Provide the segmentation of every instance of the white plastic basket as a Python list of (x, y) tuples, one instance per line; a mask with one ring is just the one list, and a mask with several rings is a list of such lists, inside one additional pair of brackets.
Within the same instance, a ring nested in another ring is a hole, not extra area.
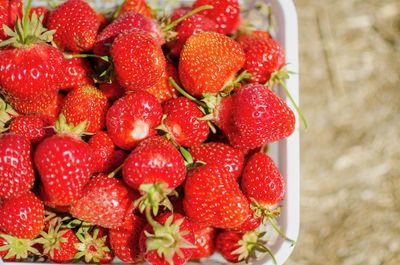
[[(300, 204), (300, 160), (299, 117), (297, 117), (296, 131), (287, 139), (270, 145), (269, 152), (271, 156), (277, 164), (283, 176), (285, 176), (287, 181), (287, 192), (285, 200), (282, 203), (282, 211), (278, 221), (282, 231), (291, 239), (297, 240), (299, 232), (300, 216), (299, 208)], [(288, 68), (295, 73), (299, 73), (298, 48), (298, 29), (296, 9), (292, 0), (262, 0), (266, 3), (271, 4), (276, 22), (277, 26), (277, 33), (276, 37), (285, 49), (287, 62), (289, 63)], [(270, 247), (276, 258), (279, 265), (284, 264), (292, 252), (294, 247), (288, 242), (280, 238)], [(292, 75), (286, 83), (296, 103), (299, 103), (299, 80), (298, 75)], [(111, 8), (121, 1), (111, 0), (92, 0), (91, 3), (98, 8)], [(219, 264), (231, 264), (224, 261), (220, 255), (216, 254), (210, 258), (202, 260), (200, 264), (214, 265)], [(253, 263), (256, 265), (274, 265), (269, 255)], [(242, 4), (248, 7), (255, 6), (255, 2), (261, 2), (252, 0), (244, 0)], [(3, 262), (0, 258), (0, 264), (5, 263), (9, 265), (28, 265), (31, 263), (13, 262)], [(262, 22), (248, 17), (247, 19), (257, 25), (262, 27)], [(40, 0), (34, 1), (34, 5), (47, 5), (46, 1)], [(278, 88), (278, 94), (285, 99), (285, 94), (283, 90)], [(170, 1), (177, 5), (182, 2), (190, 4), (192, 1)], [(165, 1), (159, 0), (151, 0), (148, 2), (159, 2), (164, 4), (158, 6), (165, 6)], [(187, 263), (191, 265), (197, 265), (200, 263)], [(289, 100), (286, 99), (287, 103), (293, 107)]]

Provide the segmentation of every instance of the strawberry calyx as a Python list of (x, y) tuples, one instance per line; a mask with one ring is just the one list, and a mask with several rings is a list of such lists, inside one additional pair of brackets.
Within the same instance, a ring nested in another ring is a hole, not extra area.
[(173, 206), (171, 202), (168, 197), (171, 195), (178, 196), (177, 192), (173, 189), (168, 188), (168, 185), (164, 183), (153, 183), (151, 184), (144, 184), (140, 185), (139, 190), (143, 195), (138, 199), (134, 203), (134, 209), (138, 208), (141, 213), (145, 212), (149, 209), (150, 212), (150, 209), (155, 217), (158, 214), (160, 206), (163, 206), (173, 212)]
[(220, 93), (223, 97), (228, 96), (237, 88), (240, 88), (243, 82), (244, 82), (251, 79), (253, 75), (246, 71), (244, 71), (242, 72), (230, 81), (228, 82)]
[(251, 231), (243, 234), (242, 239), (237, 242), (240, 247), (233, 251), (231, 254), (235, 255), (239, 255), (238, 262), (243, 261), (248, 263), (251, 258), (257, 258), (256, 254), (259, 252), (262, 253), (268, 253), (271, 257), (274, 263), (277, 264), (276, 258), (270, 249), (266, 246), (267, 242), (261, 239), (267, 234), (265, 232)]
[(289, 79), (290, 78), (290, 74), (293, 74), (293, 72), (287, 71), (285, 67), (282, 67), (280, 70), (273, 72), (269, 81), (265, 84), (268, 88), (272, 89), (276, 84), (279, 84), (284, 90), (289, 99), (299, 116), (306, 130), (308, 128), (308, 124), (307, 120), (293, 98), (287, 86), (286, 85), (285, 80)]
[[(183, 257), (184, 255), (181, 249), (195, 248), (197, 247), (183, 237), (191, 232), (188, 230), (181, 231), (180, 227), (184, 221), (184, 218), (180, 219), (173, 223), (173, 215), (169, 216), (164, 224), (161, 224), (155, 221), (149, 221), (153, 229), (153, 233), (150, 233), (145, 230), (144, 232), (147, 238), (146, 243), (146, 248), (147, 252), (153, 251), (157, 251), (157, 255), (161, 258), (166, 259), (164, 260), (169, 263), (167, 264), (174, 265), (173, 258), (176, 253), (179, 257)], [(151, 216), (147, 217), (152, 219)]]
[(22, 239), (8, 235), (4, 234), (0, 234), (0, 237), (5, 240), (6, 243), (1, 246), (0, 247), (0, 252), (7, 252), (7, 253), (3, 258), (4, 260), (13, 259), (18, 259), (16, 260), (24, 259), (28, 258), (29, 254), (31, 253), (35, 255), (40, 256), (40, 255), (39, 251), (35, 248), (33, 247), (37, 242), (38, 244), (37, 240), (26, 239)]
[(79, 233), (79, 231), (76, 235), (80, 241), (80, 243), (75, 243), (74, 245), (78, 252), (73, 258), (77, 260), (83, 259), (87, 263), (94, 262), (99, 263), (101, 259), (107, 258), (107, 253), (111, 251), (107, 244), (106, 245), (107, 235), (99, 237), (99, 228), (95, 228), (92, 236), (90, 232)]
[(8, 127), (8, 123), (15, 117), (20, 115), (8, 104), (1, 98), (0, 99), (0, 133), (7, 131), (9, 129)]
[(49, 43), (53, 41), (53, 34), (57, 31), (53, 30), (48, 30), (44, 27), (42, 22), (44, 18), (44, 14), (38, 17), (35, 11), (29, 19), (30, 8), (31, 9), (32, 0), (28, 0), (26, 7), (23, 11), (23, 15), (22, 19), (18, 18), (15, 27), (14, 31), (4, 24), (3, 27), (4, 31), (10, 38), (4, 41), (0, 42), (0, 47), (4, 47), (10, 45), (14, 47), (19, 48), (33, 44), (38, 43)]
[(86, 120), (82, 122), (75, 126), (74, 124), (68, 124), (66, 120), (66, 117), (61, 113), (55, 124), (54, 130), (59, 134), (68, 134), (74, 136), (81, 137), (85, 135), (92, 135), (91, 133), (85, 132), (87, 127), (87, 122)]
[(64, 234), (68, 232), (68, 230), (66, 229), (61, 229), (61, 224), (60, 224), (55, 227), (54, 226), (50, 226), (47, 232), (43, 231), (40, 234), (40, 238), (36, 242), (43, 245), (43, 254), (46, 255), (54, 256), (54, 250), (56, 250), (60, 251), (61, 246), (59, 244), (67, 242), (67, 239), (63, 237)]

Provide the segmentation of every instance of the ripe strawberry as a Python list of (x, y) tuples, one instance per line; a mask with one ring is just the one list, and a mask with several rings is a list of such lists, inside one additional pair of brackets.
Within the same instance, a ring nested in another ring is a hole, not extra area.
[(30, 143), (22, 136), (16, 135), (11, 133), (9, 134), (0, 134), (0, 199), (16, 196), (30, 190), (34, 183), (35, 177), (31, 159)]
[(271, 35), (266, 31), (255, 30), (250, 32), (241, 33), (237, 40), (244, 50), (246, 52), (252, 47), (261, 41), (265, 40), (269, 40), (271, 37)]
[(77, 200), (81, 196), (81, 192), (85, 185), (89, 180), (93, 172), (92, 155), (90, 147), (76, 135), (81, 134), (85, 126), (85, 122), (71, 129), (72, 125), (67, 125), (64, 116), (60, 114), (60, 120), (56, 122), (56, 129), (60, 133), (46, 139), (38, 145), (34, 157), (35, 163), (41, 178), (41, 182), (44, 194), (48, 201), (59, 206), (67, 206)]
[(147, 222), (141, 217), (133, 214), (126, 218), (126, 219), (123, 225), (119, 227), (114, 229), (110, 229), (109, 234), (110, 241), (112, 249), (117, 257), (121, 260), (126, 263), (135, 263), (142, 262), (143, 258), (139, 248), (139, 241), (140, 235)]
[(247, 163), (243, 173), (242, 182), (241, 181), (243, 192), (247, 197), (256, 200), (260, 204), (264, 206), (272, 206), (277, 204), (283, 200), (285, 193), (285, 181), (271, 158), (265, 153), (257, 152), (259, 153), (254, 154)]
[(109, 102), (113, 102), (120, 98), (124, 96), (124, 89), (120, 86), (116, 80), (112, 80), (112, 82), (108, 83), (109, 82), (101, 83), (100, 82), (99, 88), (102, 93), (108, 98)]
[(208, 122), (204, 120), (199, 120), (204, 116), (195, 103), (184, 97), (179, 97), (165, 102), (163, 106), (164, 116), (162, 128), (167, 134), (167, 138), (169, 138), (175, 143), (187, 147), (199, 145), (207, 139), (209, 132)]
[(47, 7), (43, 6), (38, 6), (36, 7), (32, 7), (30, 10), (29, 17), (32, 18), (33, 13), (36, 13), (37, 17), (40, 18), (43, 16), (42, 24), (46, 25), (48, 17), (50, 13), (50, 12)]
[(127, 12), (133, 11), (141, 14), (147, 17), (153, 17), (152, 11), (149, 7), (146, 2), (146, 0), (125, 0), (121, 7), (121, 12), (119, 15), (121, 16)]
[(94, 46), (94, 53), (98, 55), (108, 55), (111, 45), (114, 41), (116, 37), (122, 33), (129, 31), (133, 29), (142, 30), (150, 34), (156, 41), (159, 45), (163, 45), (165, 42), (161, 33), (161, 29), (158, 23), (154, 20), (148, 17), (143, 16), (142, 14), (131, 11), (120, 16), (114, 21), (101, 31), (101, 33), (97, 36), (95, 45)]
[(155, 127), (160, 124), (162, 116), (162, 108), (159, 102), (157, 102), (156, 98), (147, 92), (139, 91), (127, 95), (116, 101), (110, 108), (107, 114), (106, 121), (108, 132), (115, 145), (123, 149), (130, 150), (134, 148), (138, 143), (144, 139), (155, 135), (156, 133)]
[(89, 181), (81, 193), (80, 198), (71, 205), (70, 213), (76, 218), (99, 225), (106, 228), (116, 228), (123, 224), (125, 218), (131, 208), (133, 201), (139, 197), (136, 193), (128, 189), (128, 187), (121, 181), (115, 178), (111, 178), (104, 174), (100, 174)]
[(108, 236), (104, 229), (100, 228), (96, 228), (92, 231), (86, 231), (82, 233), (78, 233), (76, 234), (80, 241), (80, 242), (74, 244), (76, 249), (78, 249), (78, 253), (75, 255), (75, 259), (82, 259), (86, 263), (92, 263), (90, 264), (97, 263), (97, 264), (106, 263), (104, 264), (110, 263), (113, 257), (112, 253), (109, 247), (108, 240)]
[[(217, 32), (217, 24), (212, 20), (204, 16), (199, 14), (195, 14), (187, 18), (183, 21), (176, 27), (176, 31), (177, 35), (176, 40), (169, 44), (171, 51), (172, 56), (180, 57), (179, 56), (187, 40), (193, 35), (197, 34), (201, 32)], [(178, 12), (181, 13), (183, 12)]]
[(211, 5), (214, 7), (213, 9), (205, 10), (199, 13), (200, 14), (209, 18), (213, 20), (217, 25), (217, 29), (219, 33), (225, 34), (229, 34), (234, 32), (240, 24), (240, 6), (237, 0), (198, 0), (194, 3), (193, 8), (205, 5)]
[(69, 91), (80, 86), (85, 85), (94, 85), (93, 76), (94, 78), (94, 73), (91, 67), (89, 62), (84, 58), (72, 58), (65, 60), (66, 66), (64, 79), (61, 88), (64, 91)]
[(158, 136), (147, 139), (140, 143), (132, 153), (128, 157), (124, 163), (123, 170), (123, 176), (124, 180), (128, 185), (144, 194), (144, 198), (150, 198), (150, 205), (146, 205), (147, 201), (143, 198), (143, 204), (139, 205), (140, 210), (144, 212), (144, 208), (150, 206), (156, 215), (158, 211), (158, 203), (161, 203), (171, 191), (180, 185), (184, 181), (186, 173), (185, 164), (183, 158), (176, 148), (167, 140), (162, 137)]
[(119, 35), (114, 41), (111, 48), (111, 55), (114, 65), (114, 69), (118, 83), (128, 91), (134, 91), (139, 89), (144, 90), (153, 86), (160, 80), (165, 70), (166, 62), (163, 52), (158, 44), (150, 34), (141, 30), (132, 30), (127, 33)]
[(105, 119), (108, 108), (108, 101), (106, 96), (100, 91), (96, 88), (90, 85), (85, 85), (77, 88), (71, 91), (66, 97), (61, 112), (65, 117), (68, 123), (75, 125), (75, 126), (84, 121), (86, 121), (86, 131), (93, 133), (99, 131), (105, 127)]
[(68, 0), (50, 13), (47, 23), (47, 27), (51, 30), (56, 30), (54, 36), (54, 40), (58, 47), (64, 50), (67, 50), (76, 53), (88, 51), (92, 49), (98, 32), (100, 28), (101, 23), (95, 11), (85, 1), (79, 0)]
[(215, 164), (224, 166), (232, 175), (237, 180), (241, 175), (243, 167), (244, 162), (244, 158), (243, 153), (239, 150), (235, 149), (228, 145), (222, 143), (214, 142), (208, 143), (192, 147), (189, 151), (192, 156), (194, 161), (201, 161), (207, 164)]
[(265, 83), (270, 80), (271, 76), (274, 72), (279, 71), (286, 63), (284, 51), (281, 45), (277, 41), (272, 38), (262, 39), (261, 38), (256, 41), (253, 41), (251, 45), (246, 51), (246, 62), (244, 66), (245, 70), (252, 75), (252, 82)]
[(262, 218), (258, 216), (253, 212), (250, 212), (248, 216), (244, 223), (243, 223), (238, 227), (231, 229), (233, 231), (243, 233), (249, 232), (255, 230), (260, 226), (262, 222)]
[(242, 67), (245, 61), (245, 56), (243, 51), (238, 43), (228, 37), (221, 34), (210, 32), (203, 32), (189, 38), (186, 43), (181, 55), (179, 67), (179, 77), (185, 89), (191, 94), (199, 97), (206, 93), (216, 93), (222, 90), (231, 82), (235, 75)]
[(191, 224), (184, 216), (176, 213), (167, 213), (158, 216), (151, 226), (149, 223), (144, 229), (140, 237), (139, 243), (141, 252), (144, 253), (145, 260), (151, 264), (156, 265), (164, 265), (168, 264), (181, 265), (185, 264), (191, 257), (195, 247), (194, 242), (194, 236), (192, 231)]
[(193, 256), (192, 254), (191, 260), (195, 260), (209, 257), (214, 253), (215, 249), (215, 241), (217, 233), (216, 229), (212, 227), (203, 226), (195, 223), (191, 223), (195, 240), (195, 243), (196, 247), (193, 251)]
[(248, 262), (250, 258), (256, 258), (256, 252), (265, 252), (269, 253), (272, 257), (275, 264), (277, 263), (273, 255), (266, 245), (266, 242), (261, 239), (265, 234), (254, 231), (246, 233), (238, 233), (231, 231), (223, 231), (217, 236), (216, 245), (217, 251), (228, 261), (233, 263), (237, 263), (243, 261)]
[(29, 141), (33, 143), (37, 143), (44, 139), (45, 135), (46, 135), (45, 124), (43, 120), (40, 116), (18, 116), (13, 119), (10, 126), (10, 132), (24, 137)]
[(108, 172), (110, 165), (111, 160), (114, 158), (115, 146), (111, 139), (106, 132), (100, 131), (93, 136), (91, 138), (88, 143), (93, 150), (93, 154), (94, 172)]
[(8, 38), (7, 34), (4, 31), (2, 25), (5, 25), (12, 29), (14, 28), (17, 17), (21, 18), (22, 16), (22, 0), (4, 0), (0, 1), (0, 26), (1, 24), (0, 33), (0, 40), (4, 40)]
[(186, 214), (192, 221), (209, 226), (220, 228), (232, 228), (240, 226), (246, 219), (250, 211), (250, 206), (246, 198), (242, 193), (237, 183), (228, 170), (220, 165), (215, 165), (211, 164), (202, 166), (189, 173), (185, 185), (185, 190), (184, 205)]
[(2, 204), (0, 206), (0, 230), (9, 235), (24, 239), (32, 239), (39, 235), (44, 226), (44, 205), (34, 194), (29, 191), (27, 191), (3, 200)]
[(169, 79), (172, 77), (174, 80), (178, 80), (178, 75), (177, 70), (173, 64), (169, 62), (167, 62), (165, 71), (158, 83), (151, 87), (145, 90), (147, 92), (155, 96), (159, 102), (164, 102), (170, 99), (178, 97), (178, 93), (175, 88), (171, 85), (171, 83)]
[(289, 136), (293, 133), (296, 121), (293, 112), (285, 102), (271, 91), (267, 89), (262, 85), (258, 84), (252, 84), (242, 87), (234, 96), (234, 104), (231, 115), (233, 126), (228, 130), (228, 134), (231, 145), (240, 149), (251, 149), (259, 147), (264, 144), (280, 140)]
[(43, 247), (43, 254), (49, 258), (49, 260), (53, 261), (57, 263), (67, 263), (73, 261), (74, 257), (78, 251), (75, 247), (75, 244), (80, 242), (76, 235), (74, 231), (68, 228), (59, 228), (62, 226), (58, 225), (57, 227), (50, 226), (47, 231), (43, 231), (40, 233), (40, 237), (38, 241)]

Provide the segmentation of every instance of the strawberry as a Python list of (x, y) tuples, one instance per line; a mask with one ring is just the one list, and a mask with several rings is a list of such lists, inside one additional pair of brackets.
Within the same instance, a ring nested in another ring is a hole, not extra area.
[(260, 239), (266, 234), (254, 231), (246, 233), (238, 233), (231, 231), (223, 231), (217, 236), (216, 243), (216, 247), (218, 252), (228, 261), (233, 263), (237, 263), (243, 261), (248, 262), (250, 258), (256, 258), (256, 252), (266, 252), (270, 254), (273, 260), (274, 264), (277, 264), (275, 258), (271, 252), (266, 245), (268, 243)]
[(113, 258), (112, 253), (109, 247), (108, 240), (108, 236), (104, 229), (100, 228), (96, 228), (92, 231), (85, 231), (81, 233), (76, 234), (80, 241), (81, 242), (73, 244), (78, 251), (74, 258), (77, 259), (82, 259), (86, 263), (98, 263), (96, 264), (104, 263), (106, 264), (111, 262), (112, 258)]
[(140, 237), (139, 243), (141, 252), (144, 253), (145, 260), (151, 264), (156, 265), (184, 265), (191, 257), (195, 247), (194, 242), (194, 236), (192, 231), (191, 224), (184, 216), (176, 213), (167, 213), (159, 216), (150, 224), (145, 227)]
[(142, 30), (148, 33), (153, 36), (156, 41), (159, 45), (163, 45), (165, 42), (161, 33), (161, 29), (158, 23), (154, 20), (148, 17), (143, 16), (142, 14), (131, 11), (126, 13), (125, 13), (119, 17), (105, 28), (101, 32), (96, 38), (96, 42), (93, 49), (95, 54), (100, 55), (108, 55), (111, 44), (113, 43), (116, 37), (122, 33), (135, 29)]
[(72, 125), (66, 125), (65, 116), (61, 115), (59, 121), (57, 121), (56, 128), (59, 133), (46, 139), (38, 145), (34, 156), (34, 160), (39, 173), (44, 194), (48, 201), (59, 206), (67, 206), (74, 202), (81, 196), (81, 192), (93, 173), (92, 154), (91, 150), (87, 143), (81, 140), (77, 135), (81, 134), (85, 126), (85, 122), (71, 129)]
[(38, 241), (43, 247), (43, 254), (48, 257), (52, 261), (58, 263), (63, 263), (72, 262), (74, 258), (78, 251), (75, 247), (75, 244), (80, 242), (76, 235), (74, 231), (68, 228), (61, 228), (61, 224), (56, 227), (50, 226), (47, 231), (43, 231), (40, 233), (40, 237)]
[(105, 119), (108, 108), (108, 101), (106, 96), (100, 91), (96, 88), (90, 85), (83, 85), (71, 91), (66, 97), (61, 112), (65, 117), (68, 123), (75, 125), (77, 125), (85, 120), (87, 125), (86, 130), (88, 132), (94, 133), (104, 128), (105, 126)]
[(45, 135), (46, 135), (45, 124), (43, 120), (40, 116), (18, 116), (13, 119), (10, 126), (10, 132), (25, 137), (28, 141), (33, 143), (37, 143), (44, 139)]
[(37, 17), (40, 18), (43, 16), (42, 24), (46, 25), (47, 20), (50, 13), (49, 9), (47, 7), (43, 6), (38, 6), (36, 7), (32, 7), (30, 10), (29, 17), (32, 18), (33, 13), (36, 13)]
[(61, 86), (62, 91), (69, 91), (80, 86), (85, 85), (94, 85), (93, 76), (94, 78), (94, 73), (91, 67), (89, 62), (84, 58), (71, 58), (66, 60), (66, 66), (64, 80), (63, 84)]
[(138, 242), (139, 242), (140, 235), (143, 229), (147, 223), (142, 217), (132, 214), (128, 217), (127, 217), (123, 225), (119, 227), (114, 229), (110, 229), (109, 234), (110, 238), (110, 242), (112, 249), (117, 257), (121, 260), (126, 263), (137, 263), (143, 261), (142, 253), (140, 251)]
[(15, 23), (17, 19), (17, 17), (22, 17), (22, 0), (4, 0), (0, 1), (0, 26), (1, 24), (0, 33), (0, 40), (4, 40), (8, 38), (7, 34), (5, 33), (3, 28), (2, 25), (6, 25), (10, 28), (14, 28)]
[(194, 161), (201, 161), (207, 164), (212, 164), (223, 165), (232, 175), (236, 180), (241, 176), (242, 168), (243, 170), (244, 158), (243, 153), (239, 150), (235, 149), (228, 145), (221, 143), (215, 142), (208, 143), (192, 147), (189, 151), (192, 156)]
[(213, 20), (217, 25), (217, 29), (219, 33), (225, 34), (229, 34), (234, 32), (240, 24), (240, 6), (237, 0), (198, 0), (194, 3), (193, 8), (205, 5), (211, 5), (214, 7), (213, 9), (205, 10), (199, 13), (200, 14), (209, 18)]
[(279, 71), (286, 63), (284, 51), (281, 45), (277, 41), (272, 38), (260, 38), (256, 40), (258, 41), (253, 40), (250, 47), (247, 48), (246, 53), (246, 62), (244, 66), (245, 70), (252, 75), (252, 82), (265, 83), (270, 80), (271, 76), (274, 72)]
[(35, 177), (31, 159), (30, 143), (22, 136), (9, 133), (11, 134), (0, 134), (0, 199), (16, 196), (30, 190), (33, 186)]
[(149, 206), (153, 208), (154, 213), (157, 214), (158, 210), (158, 203), (162, 203), (165, 199), (167, 204), (166, 196), (170, 193), (184, 181), (186, 173), (185, 164), (183, 158), (179, 152), (169, 141), (162, 137), (158, 136), (147, 139), (140, 143), (132, 153), (127, 158), (123, 166), (122, 172), (124, 180), (130, 187), (140, 191), (143, 195), (142, 201), (139, 207), (142, 212), (144, 208)]
[(94, 172), (105, 172), (109, 171), (110, 167), (110, 163), (114, 157), (115, 151), (115, 146), (111, 139), (106, 132), (102, 131), (98, 131), (94, 136), (92, 136), (88, 143), (92, 149), (93, 153)]
[(151, 35), (144, 31), (134, 29), (125, 34), (119, 35), (114, 41), (111, 48), (111, 55), (114, 65), (114, 69), (118, 83), (128, 91), (134, 91), (140, 89), (145, 90), (155, 85), (161, 78), (165, 70), (166, 62), (163, 52), (160, 47)]
[(89, 222), (108, 228), (116, 228), (123, 224), (125, 218), (132, 205), (134, 199), (138, 198), (137, 194), (129, 189), (123, 182), (115, 178), (111, 178), (104, 174), (100, 174), (89, 181), (81, 193), (80, 198), (71, 205), (70, 213), (75, 217), (85, 221)]
[(272, 37), (271, 36), (267, 31), (254, 30), (256, 31), (247, 32), (243, 33), (240, 34), (237, 40), (240, 45), (242, 46), (243, 50), (247, 53), (248, 50), (258, 43), (264, 40), (268, 40)]
[(153, 16), (152, 11), (148, 5), (147, 6), (146, 0), (125, 0), (121, 7), (121, 11), (119, 15), (122, 15), (126, 13), (127, 12), (133, 11), (141, 14), (147, 17), (151, 17)]
[(256, 216), (254, 212), (250, 212), (248, 216), (244, 223), (243, 223), (238, 227), (231, 229), (230, 230), (243, 233), (252, 231), (256, 229), (260, 226), (262, 222), (262, 218), (258, 216)]
[(247, 163), (243, 173), (243, 175), (241, 183), (244, 194), (249, 198), (256, 200), (260, 204), (264, 206), (272, 206), (277, 204), (284, 199), (285, 191), (285, 181), (272, 159), (265, 153), (258, 152), (251, 157)]
[(291, 135), (295, 128), (296, 119), (293, 112), (285, 102), (271, 91), (259, 84), (252, 84), (242, 87), (234, 96), (234, 104), (231, 115), (233, 126), (228, 130), (228, 134), (230, 142), (235, 148), (244, 149), (252, 149), (260, 146), (264, 144), (269, 143), (283, 139)]
[(98, 32), (100, 28), (101, 23), (95, 11), (83, 0), (68, 0), (53, 11), (50, 14), (47, 21), (47, 27), (52, 30), (56, 30), (54, 37), (55, 42), (59, 48), (76, 53), (88, 51), (92, 49)]
[(27, 191), (3, 200), (2, 204), (0, 206), (0, 230), (9, 235), (24, 239), (32, 239), (38, 236), (44, 225), (44, 205), (34, 194), (29, 191)]
[(100, 83), (99, 88), (100, 91), (108, 98), (109, 102), (113, 102), (120, 98), (124, 96), (124, 89), (120, 86), (116, 80), (112, 80), (111, 82)]
[(217, 233), (217, 232), (216, 228), (199, 225), (195, 223), (191, 223), (195, 241), (196, 248), (193, 250), (193, 254), (191, 258), (191, 260), (196, 260), (209, 257), (214, 253), (215, 249), (215, 241)]
[(124, 151), (120, 150), (116, 150), (111, 158), (107, 163), (107, 166), (105, 172), (110, 173), (114, 172), (117, 169), (123, 164), (128, 155)]
[(167, 62), (165, 71), (158, 83), (151, 87), (145, 90), (147, 92), (155, 96), (159, 102), (164, 102), (170, 99), (178, 97), (178, 93), (174, 87), (172, 85), (169, 79), (171, 76), (174, 80), (178, 80), (178, 75), (177, 71), (175, 67), (172, 63), (168, 62)]
[(235, 75), (242, 67), (245, 61), (245, 56), (243, 51), (239, 44), (228, 37), (221, 34), (210, 32), (203, 32), (189, 38), (186, 43), (181, 55), (179, 67), (179, 76), (183, 86), (191, 95), (199, 97), (206, 93), (216, 93), (224, 89), (231, 82)]
[(155, 127), (160, 124), (162, 116), (162, 108), (160, 104), (153, 95), (142, 91), (137, 91), (121, 98), (114, 103), (110, 108), (107, 114), (106, 121), (108, 132), (115, 145), (123, 149), (130, 150), (134, 148), (138, 143), (144, 139), (155, 135), (156, 133)]
[(192, 221), (197, 223), (220, 228), (233, 228), (241, 225), (246, 219), (250, 211), (250, 206), (246, 198), (242, 193), (236, 181), (225, 167), (211, 164), (202, 166), (189, 173), (184, 188), (185, 192), (184, 203), (185, 212)]
[(195, 146), (201, 144), (207, 139), (209, 132), (208, 122), (204, 120), (199, 120), (204, 116), (195, 103), (184, 97), (179, 97), (179, 98), (168, 100), (163, 106), (164, 116), (162, 128), (167, 134), (167, 138), (171, 139), (173, 142), (186, 147)]

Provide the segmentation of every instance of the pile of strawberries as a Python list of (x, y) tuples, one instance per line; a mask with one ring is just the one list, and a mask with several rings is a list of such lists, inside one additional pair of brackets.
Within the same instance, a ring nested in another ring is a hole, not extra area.
[(279, 203), (285, 198), (285, 181), (271, 158), (264, 152), (267, 144), (284, 139), (293, 133), (296, 121), (294, 113), (272, 90), (276, 83), (282, 84), (288, 76), (283, 48), (269, 33), (243, 28), (238, 0), (197, 0), (193, 6), (184, 6), (175, 10), (171, 16), (157, 19), (144, 0), (127, 0), (110, 16), (99, 14), (83, 0), (68, 0), (50, 10), (45, 7), (31, 8), (32, 0), (26, 1), (25, 5), (19, 0), (0, 0), (0, 113), (0, 256), (4, 261), (21, 260), (62, 262), (83, 261), (89, 263), (109, 263), (116, 257), (125, 262), (178, 265), (208, 257), (217, 251), (229, 262), (238, 262), (261, 256), (255, 252), (273, 255), (267, 246), (264, 224), (268, 223), (286, 239), (275, 219), (280, 213)]

